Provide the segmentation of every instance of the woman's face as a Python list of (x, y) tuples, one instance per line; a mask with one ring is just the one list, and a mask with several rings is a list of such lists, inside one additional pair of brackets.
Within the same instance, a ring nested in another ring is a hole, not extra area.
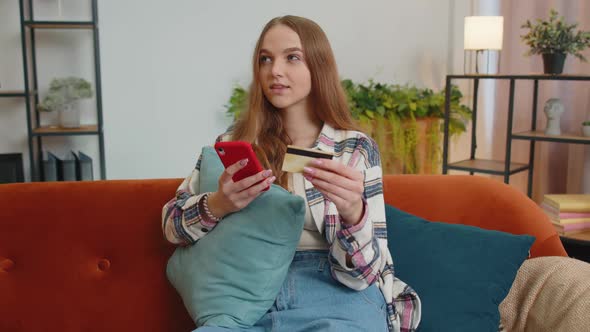
[(268, 30), (262, 41), (259, 57), (260, 69), (260, 81), (264, 94), (271, 104), (279, 109), (285, 109), (302, 107), (303, 109), (307, 104), (307, 99), (311, 90), (311, 75), (304, 58), (302, 45), (299, 37), (296, 32), (284, 25), (277, 25)]

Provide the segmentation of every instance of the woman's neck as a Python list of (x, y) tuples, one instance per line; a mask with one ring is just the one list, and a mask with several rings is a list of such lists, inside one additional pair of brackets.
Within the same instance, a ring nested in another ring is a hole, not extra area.
[(292, 141), (292, 145), (303, 147), (312, 147), (321, 131), (323, 124), (321, 120), (316, 115), (311, 108), (306, 107), (304, 108), (282, 110), (283, 124), (287, 134)]

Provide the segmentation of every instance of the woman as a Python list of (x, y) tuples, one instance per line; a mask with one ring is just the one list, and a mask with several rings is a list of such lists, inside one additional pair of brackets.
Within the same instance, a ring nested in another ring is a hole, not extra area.
[[(259, 157), (269, 169), (235, 183), (231, 176), (248, 162), (243, 160), (227, 168), (219, 180), (219, 191), (212, 193), (197, 193), (199, 163), (194, 171), (179, 187), (176, 197), (163, 207), (163, 228), (168, 241), (180, 245), (192, 244), (208, 233), (226, 215), (244, 208), (257, 197), (273, 182), (306, 199), (307, 207), (303, 234), (283, 288), (271, 309), (250, 331), (267, 330), (294, 331), (388, 331), (412, 331), (417, 327), (420, 317), (420, 302), (414, 291), (394, 276), (392, 259), (387, 247), (385, 217), (379, 152), (375, 142), (364, 134), (355, 130), (340, 83), (335, 61), (328, 39), (320, 27), (310, 19), (292, 16), (274, 18), (265, 26), (256, 45), (253, 62), (253, 79), (249, 93), (249, 107), (229, 132), (221, 136), (217, 140), (239, 140), (257, 143)], [(334, 153), (334, 160), (318, 159), (304, 169), (303, 174), (282, 172), (281, 167), (288, 144)], [(226, 329), (202, 326), (198, 331), (215, 331)]]

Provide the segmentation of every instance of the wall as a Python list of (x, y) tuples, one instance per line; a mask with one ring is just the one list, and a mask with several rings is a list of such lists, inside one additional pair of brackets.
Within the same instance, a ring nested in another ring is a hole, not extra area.
[[(264, 24), (272, 17), (287, 14), (306, 16), (320, 24), (331, 41), (342, 77), (360, 81), (373, 80), (391, 83), (411, 83), (436, 89), (442, 89), (446, 73), (462, 73), (462, 19), (471, 8), (470, 1), (428, 1), (376, 0), (364, 2), (345, 0), (283, 2), (267, 0), (247, 1), (176, 1), (172, 7), (168, 2), (150, 2), (135, 0), (117, 1), (99, 0), (99, 10), (107, 173), (108, 179), (179, 177), (187, 175), (194, 165), (201, 146), (211, 143), (231, 122), (223, 113), (233, 85), (237, 83), (244, 86), (250, 81), (250, 62), (254, 44)], [(39, 58), (40, 66), (48, 70), (40, 79), (41, 86), (46, 87), (51, 77), (60, 73), (79, 74), (92, 79), (91, 45), (88, 36), (67, 32), (66, 37), (53, 32), (47, 38), (44, 46), (45, 56)], [(0, 61), (0, 77), (4, 76), (14, 89), (22, 85), (18, 12), (15, 0), (0, 2), (2, 17), (0, 31), (2, 54)], [(0, 153), (26, 150), (26, 125), (23, 108), (18, 100), (0, 100)], [(96, 138), (71, 139), (68, 146), (88, 150), (98, 159)], [(63, 0), (63, 8), (76, 7), (67, 14), (71, 17), (87, 13), (75, 0)], [(57, 1), (38, 1), (46, 16), (55, 16)], [(92, 122), (92, 102), (87, 102), (84, 120)]]

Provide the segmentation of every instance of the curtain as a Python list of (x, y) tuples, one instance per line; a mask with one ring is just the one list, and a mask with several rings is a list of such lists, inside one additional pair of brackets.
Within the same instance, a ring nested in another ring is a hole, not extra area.
[[(579, 22), (578, 28), (586, 31), (590, 30), (590, 1), (586, 0), (500, 0), (501, 13), (504, 17), (504, 43), (501, 57), (500, 74), (530, 74), (544, 72), (540, 54), (529, 57), (523, 56), (528, 48), (520, 38), (527, 30), (519, 27), (528, 19), (533, 20), (537, 18), (548, 19), (550, 9), (555, 8), (568, 23)], [(590, 193), (590, 145), (544, 142), (536, 142), (533, 184), (533, 199), (539, 203), (545, 194), (554, 193)], [(585, 120), (590, 120), (590, 81), (540, 81), (537, 105), (537, 130), (544, 130), (547, 122), (543, 109), (545, 102), (550, 98), (561, 98), (566, 110), (561, 117), (561, 133), (573, 133), (581, 136), (581, 123)], [(508, 109), (509, 80), (500, 80), (496, 83), (495, 106), (493, 120), (492, 147), (492, 159), (504, 160)], [(526, 131), (530, 130), (532, 118), (533, 81), (517, 81), (515, 89), (513, 132)], [(564, 68), (564, 74), (590, 75), (590, 63), (584, 63), (568, 54)], [(511, 157), (514, 162), (529, 163), (529, 141), (513, 140)], [(527, 171), (511, 176), (510, 183), (526, 193)], [(590, 50), (586, 49), (583, 53), (590, 60)]]

